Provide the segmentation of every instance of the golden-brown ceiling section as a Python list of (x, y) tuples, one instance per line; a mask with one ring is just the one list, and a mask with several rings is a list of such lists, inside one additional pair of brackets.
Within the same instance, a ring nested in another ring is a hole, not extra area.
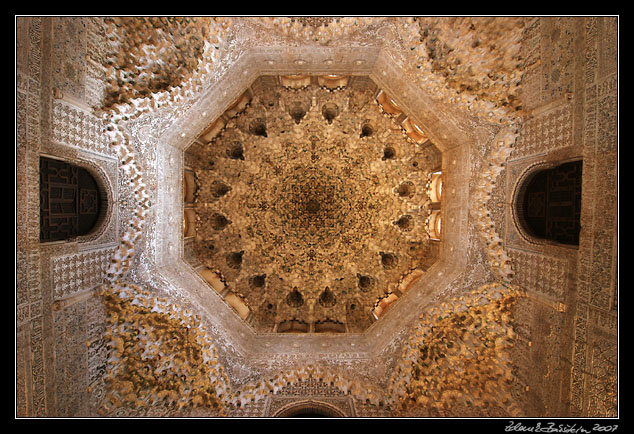
[(203, 267), (199, 274), (258, 332), (361, 332), (384, 313), (421, 275), (437, 258), (440, 224), (438, 175), (440, 152), (384, 92), (365, 76), (261, 76), (222, 115), (205, 129), (187, 150), (185, 182), (185, 238), (192, 237), (195, 255)]

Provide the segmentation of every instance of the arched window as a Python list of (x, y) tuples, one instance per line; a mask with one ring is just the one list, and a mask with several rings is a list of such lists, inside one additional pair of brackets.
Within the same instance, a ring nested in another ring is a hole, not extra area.
[(442, 232), (442, 219), (441, 210), (443, 186), (442, 170), (430, 173), (426, 188), (430, 203), (430, 214), (426, 222), (426, 228), (431, 240), (440, 241)]
[(569, 245), (579, 245), (582, 175), (582, 160), (563, 163), (557, 166), (532, 173), (524, 180), (520, 188), (515, 204), (517, 217), (522, 229), (530, 236), (534, 238)]
[(45, 157), (40, 157), (40, 242), (46, 242), (71, 240), (77, 237), (91, 233), (98, 225), (102, 217), (102, 213), (105, 209), (104, 199), (99, 183), (86, 169), (63, 161)]
[(442, 186), (443, 182), (442, 177), (442, 172), (439, 171), (432, 173), (428, 188), (428, 196), (430, 197), (430, 201), (433, 203), (441, 202), (442, 192)]
[(428, 219), (427, 225), (427, 229), (432, 240), (440, 240), (442, 232), (442, 218), (440, 210), (433, 210), (430, 215)]
[(196, 235), (196, 213), (193, 205), (197, 188), (196, 178), (194, 172), (185, 169), (183, 179), (183, 195), (184, 209), (183, 232), (183, 236), (186, 238), (192, 237)]
[(292, 402), (284, 406), (273, 414), (273, 417), (286, 418), (305, 418), (328, 417), (341, 418), (346, 417), (345, 413), (340, 409), (329, 403), (308, 399), (309, 400), (304, 400)]
[(311, 330), (309, 324), (303, 321), (298, 320), (294, 319), (286, 320), (278, 324), (277, 329), (277, 333), (307, 333)]

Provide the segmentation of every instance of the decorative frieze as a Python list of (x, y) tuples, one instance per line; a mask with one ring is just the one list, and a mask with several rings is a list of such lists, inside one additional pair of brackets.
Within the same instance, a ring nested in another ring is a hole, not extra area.
[(77, 147), (83, 150), (90, 151), (100, 154), (111, 156), (115, 155), (111, 147), (110, 149), (108, 137), (104, 132), (104, 126), (101, 120), (90, 113), (69, 103), (55, 100), (53, 103), (53, 112), (51, 138), (57, 142)]
[(618, 352), (617, 343), (613, 336), (603, 336), (597, 334), (592, 344), (590, 358), (591, 356), (592, 374), (589, 379), (588, 389), (588, 405), (587, 414), (595, 415), (595, 417), (617, 417), (619, 413), (618, 404)]
[(511, 158), (516, 159), (528, 156), (551, 152), (556, 149), (568, 147), (573, 145), (572, 127), (573, 128), (571, 107), (565, 100), (544, 112), (537, 113), (532, 116), (522, 124), (522, 130)]
[(569, 262), (566, 258), (551, 257), (536, 253), (514, 249), (509, 249), (508, 252), (513, 261), (516, 273), (515, 278), (513, 282), (522, 287), (559, 300), (563, 300), (564, 293), (569, 286)]
[(102, 283), (108, 265), (115, 248), (113, 247), (108, 247), (99, 249), (80, 252), (51, 258), (51, 270), (53, 295), (55, 299), (63, 298), (80, 291), (94, 288)]

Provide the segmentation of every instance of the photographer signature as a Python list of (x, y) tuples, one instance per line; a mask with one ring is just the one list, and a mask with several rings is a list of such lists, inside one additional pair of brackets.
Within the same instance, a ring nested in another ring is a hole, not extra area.
[(607, 433), (614, 432), (618, 429), (618, 425), (602, 425), (595, 422), (590, 429), (579, 424), (566, 424), (550, 422), (543, 424), (539, 422), (532, 426), (525, 425), (520, 422), (509, 421), (509, 425), (505, 427), (505, 432), (519, 432), (542, 433), (555, 433), (578, 434), (586, 434), (598, 432), (602, 432)]

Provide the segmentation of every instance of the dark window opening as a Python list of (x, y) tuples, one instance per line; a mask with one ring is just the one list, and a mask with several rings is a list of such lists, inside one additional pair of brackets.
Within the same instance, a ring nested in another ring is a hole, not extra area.
[(82, 168), (63, 161), (41, 157), (40, 162), (40, 241), (45, 242), (69, 240), (90, 233), (99, 221), (102, 199), (98, 183), (88, 171)]
[(297, 418), (323, 418), (334, 417), (332, 416), (327, 414), (309, 410), (301, 410), (297, 412), (289, 415), (286, 417)]
[(563, 244), (572, 245), (579, 245), (581, 202), (582, 170), (582, 160), (565, 163), (552, 169), (544, 170), (533, 175), (523, 188), (523, 197), (520, 197), (521, 219), (525, 230), (531, 235), (538, 238), (550, 240)]

